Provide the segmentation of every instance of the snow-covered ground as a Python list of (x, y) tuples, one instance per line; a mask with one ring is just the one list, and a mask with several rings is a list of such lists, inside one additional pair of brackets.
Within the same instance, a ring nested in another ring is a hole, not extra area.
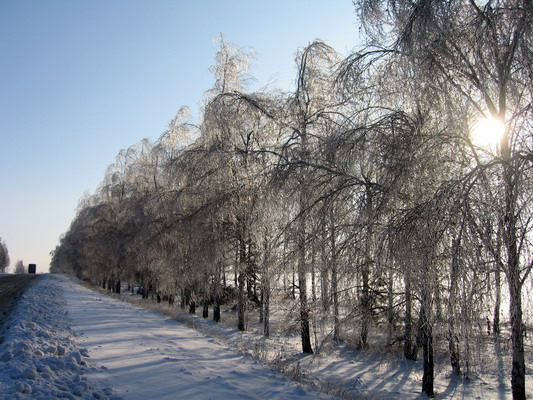
[[(143, 308), (85, 288), (64, 276), (45, 275), (25, 292), (9, 319), (0, 349), (0, 399), (50, 399), (54, 398), (85, 399), (273, 399), (329, 398), (305, 385), (300, 385), (275, 372), (251, 355), (259, 357), (285, 373), (329, 393), (335, 393), (347, 398), (382, 399), (420, 399), (421, 362), (406, 361), (386, 351), (380, 352), (373, 349), (363, 352), (354, 351), (345, 346), (331, 343), (319, 356), (303, 356), (296, 348), (297, 338), (289, 337), (285, 342), (279, 337), (265, 340), (259, 332), (239, 332), (229, 324), (219, 324), (178, 311), (176, 307), (142, 301)], [(438, 399), (510, 399), (507, 351), (487, 352), (486, 371), (471, 381), (452, 378), (446, 370), (440, 370), (436, 377), (436, 390)], [(135, 302), (141, 302), (137, 296), (122, 294), (120, 298)], [(528, 392), (531, 388), (531, 360), (528, 355)], [(223, 318), (230, 321), (231, 316), (229, 312)], [(158, 313), (145, 307), (157, 308)]]
[[(421, 359), (415, 362), (403, 359), (400, 346), (396, 348), (373, 346), (367, 350), (359, 351), (346, 344), (329, 341), (323, 342), (320, 354), (312, 356), (301, 354), (299, 333), (287, 326), (287, 317), (272, 315), (272, 339), (264, 339), (261, 324), (257, 324), (258, 316), (250, 313), (248, 332), (237, 331), (235, 311), (223, 308), (221, 324), (186, 312), (175, 305), (160, 303), (126, 292), (118, 295), (99, 289), (106, 295), (148, 308), (176, 319), (211, 337), (219, 343), (260, 358), (275, 368), (282, 370), (285, 375), (307, 383), (325, 392), (349, 399), (425, 399), (421, 392), (422, 370)], [(511, 400), (510, 377), (510, 333), (506, 330), (499, 338), (482, 334), (473, 337), (472, 348), (476, 349), (471, 361), (469, 378), (462, 378), (452, 375), (445, 343), (436, 343), (435, 393), (437, 399), (456, 399)], [(529, 336), (526, 341), (526, 392), (533, 393), (533, 373), (532, 341)], [(381, 339), (376, 342), (387, 342)]]
[(152, 311), (116, 300), (76, 284), (66, 277), (55, 275), (46, 275), (26, 291), (7, 323), (8, 328), (0, 348), (0, 399), (49, 399), (53, 398), (84, 399), (137, 399), (148, 400), (171, 399), (279, 399), (330, 398), (287, 379), (252, 357), (220, 345), (212, 339), (177, 321)]
[(87, 375), (96, 369), (86, 361), (88, 354), (86, 349), (78, 347), (77, 340), (69, 325), (65, 299), (61, 294), (60, 282), (57, 277), (44, 275), (39, 281), (28, 288), (11, 314), (4, 327), (5, 331), (0, 346), (0, 399), (10, 400), (17, 399), (29, 399), (44, 400), (56, 398), (77, 399), (121, 399), (114, 395), (111, 389), (88, 379)]
[(73, 330), (81, 335), (78, 339), (88, 350), (92, 361), (104, 367), (97, 373), (91, 373), (91, 378), (100, 382), (107, 382), (119, 393), (132, 400), (161, 399), (282, 399), (329, 398), (308, 388), (304, 388), (274, 372), (264, 364), (246, 354), (240, 353), (218, 344), (212, 339), (175, 320), (152, 311), (119, 301), (75, 284), (63, 277), (53, 277), (61, 283), (68, 306), (69, 315), (73, 322)]

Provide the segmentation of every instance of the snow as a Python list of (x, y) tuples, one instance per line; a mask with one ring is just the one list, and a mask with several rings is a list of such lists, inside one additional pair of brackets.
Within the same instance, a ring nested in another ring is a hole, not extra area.
[[(129, 399), (133, 400), (190, 398), (199, 399), (269, 399), (332, 398), (315, 391), (310, 386), (348, 398), (387, 399), (410, 399), (425, 398), (420, 392), (421, 362), (407, 361), (385, 349), (354, 350), (346, 345), (329, 342), (319, 355), (313, 356), (299, 354), (297, 335), (264, 339), (251, 323), (249, 332), (241, 332), (226, 323), (216, 323), (178, 311), (178, 307), (153, 303), (128, 294), (119, 295), (122, 301), (77, 284), (67, 277), (55, 275), (44, 275), (24, 293), (7, 322), (0, 349), (0, 399)], [(434, 381), (438, 399), (510, 399), (508, 349), (499, 348), (507, 342), (505, 336), (501, 341), (487, 340), (489, 348), (479, 354), (485, 367), (472, 381), (455, 377), (440, 364)], [(527, 352), (527, 391), (531, 390), (531, 353)], [(311, 385), (300, 385), (285, 376), (294, 377)], [(227, 322), (231, 320), (232, 314), (227, 310), (222, 317)], [(283, 372), (285, 377), (272, 370), (267, 363)], [(143, 307), (129, 303), (142, 301)]]
[(50, 276), (42, 276), (38, 282), (30, 286), (23, 295), (4, 326), (3, 341), (0, 345), (0, 398), (5, 400), (30, 398), (35, 400), (56, 398), (77, 399), (120, 399), (113, 395), (111, 389), (88, 380), (87, 375), (93, 368), (86, 361), (87, 349), (79, 348), (68, 323), (65, 299), (59, 295), (61, 290), (57, 278)]
[(52, 279), (61, 285), (74, 332), (78, 334), (78, 342), (87, 349), (92, 363), (102, 367), (89, 373), (91, 380), (113, 388), (120, 395), (132, 400), (189, 398), (200, 399), (277, 399), (330, 398), (285, 378), (254, 358), (220, 345), (210, 338), (172, 319), (152, 311), (119, 301), (72, 283), (68, 278), (56, 276)]
[[(272, 339), (263, 338), (261, 324), (257, 323), (259, 315), (250, 313), (247, 333), (236, 330), (236, 312), (223, 308), (221, 324), (182, 311), (177, 305), (171, 306), (164, 302), (158, 303), (127, 292), (118, 295), (102, 290), (107, 296), (111, 296), (170, 316), (207, 335), (222, 344), (261, 359), (273, 367), (282, 370), (285, 375), (311, 385), (323, 392), (350, 399), (427, 399), (421, 392), (422, 373), (423, 369), (421, 359), (415, 362), (404, 359), (398, 347), (383, 347), (376, 344), (388, 342), (386, 338), (374, 337), (376, 343), (367, 350), (357, 350), (348, 343), (341, 343), (326, 340), (322, 345), (320, 354), (311, 356), (301, 354), (299, 334), (287, 326), (287, 318), (273, 313), (271, 323)], [(435, 391), (437, 399), (456, 399), (511, 400), (510, 377), (510, 334), (507, 329), (498, 337), (483, 335), (474, 338), (471, 344), (477, 350), (472, 360), (470, 378), (452, 375), (445, 342), (436, 347)], [(533, 367), (532, 340), (526, 340), (526, 392), (533, 393)]]

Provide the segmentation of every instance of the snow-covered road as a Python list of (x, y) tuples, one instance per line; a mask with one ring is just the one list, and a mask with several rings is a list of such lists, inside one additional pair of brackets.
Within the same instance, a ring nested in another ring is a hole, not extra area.
[(208, 337), (169, 318), (148, 310), (110, 298), (76, 284), (63, 276), (53, 276), (63, 289), (72, 328), (78, 335), (78, 345), (88, 349), (91, 362), (101, 367), (88, 374), (90, 380), (102, 385), (112, 387), (114, 392), (130, 400), (163, 399), (278, 399), (329, 398), (307, 388), (303, 388), (272, 371), (266, 366), (250, 357), (221, 346)]

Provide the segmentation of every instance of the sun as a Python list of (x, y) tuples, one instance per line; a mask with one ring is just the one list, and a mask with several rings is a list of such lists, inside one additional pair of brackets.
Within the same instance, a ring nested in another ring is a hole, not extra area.
[(479, 120), (474, 124), (471, 138), (473, 143), (478, 146), (496, 146), (499, 142), (503, 135), (505, 131), (505, 125), (499, 120), (490, 116), (489, 118), (483, 118)]

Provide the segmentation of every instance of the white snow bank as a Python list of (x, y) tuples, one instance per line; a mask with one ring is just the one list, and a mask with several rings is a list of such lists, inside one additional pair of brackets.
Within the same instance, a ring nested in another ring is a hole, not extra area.
[(210, 338), (172, 319), (149, 310), (116, 300), (73, 283), (68, 278), (58, 276), (64, 291), (73, 330), (78, 333), (80, 342), (87, 347), (91, 355), (91, 360), (105, 367), (91, 372), (91, 379), (107, 383), (127, 399), (135, 400), (190, 399), (327, 399), (332, 398), (319, 393), (285, 378), (254, 358), (220, 345)]
[(94, 384), (85, 375), (92, 369), (85, 360), (88, 355), (87, 349), (78, 348), (67, 320), (66, 303), (62, 295), (62, 290), (53, 276), (44, 275), (26, 290), (13, 310), (4, 327), (3, 343), (0, 344), (0, 399), (43, 399), (63, 398), (70, 399), (120, 399), (120, 397), (112, 394), (111, 389)]

